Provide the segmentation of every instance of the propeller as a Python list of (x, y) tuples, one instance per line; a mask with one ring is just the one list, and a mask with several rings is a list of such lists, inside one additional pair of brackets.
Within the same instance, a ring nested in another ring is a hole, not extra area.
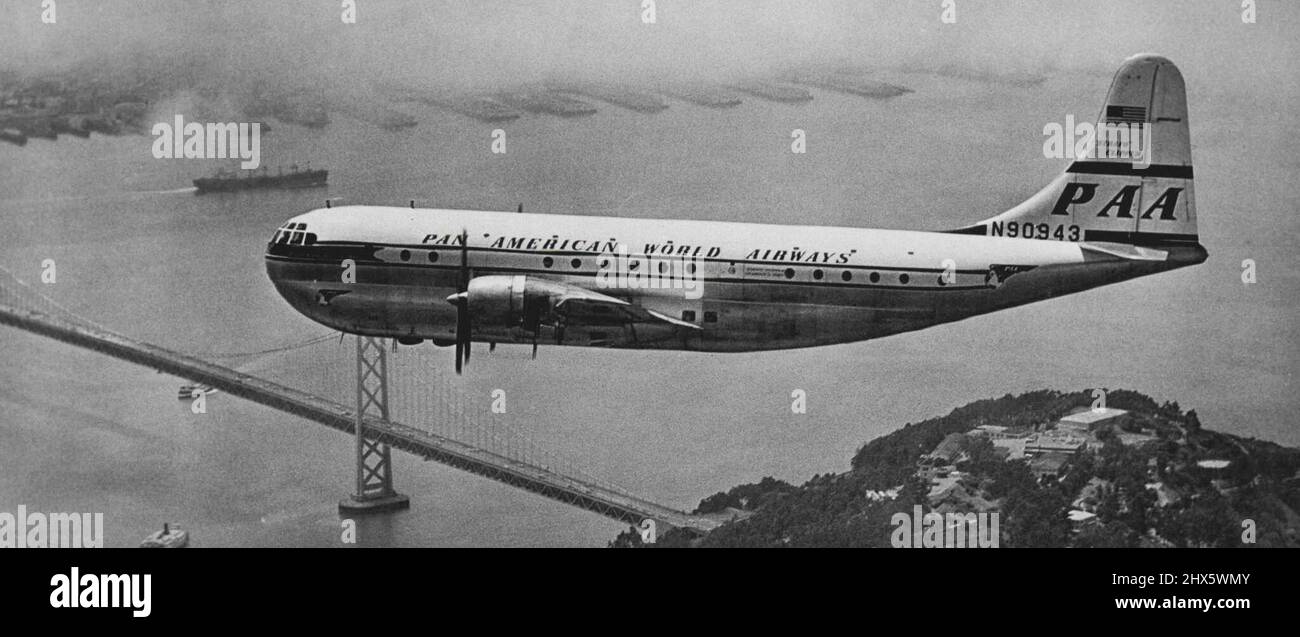
[(470, 279), (470, 273), (468, 261), (468, 238), (467, 231), (463, 229), (461, 235), (461, 258), (460, 275), (456, 294), (448, 296), (446, 300), (457, 308), (455, 368), (457, 374), (461, 374), (464, 365), (470, 360), (471, 348), (470, 334), (472, 326), (468, 304), (468, 287)]

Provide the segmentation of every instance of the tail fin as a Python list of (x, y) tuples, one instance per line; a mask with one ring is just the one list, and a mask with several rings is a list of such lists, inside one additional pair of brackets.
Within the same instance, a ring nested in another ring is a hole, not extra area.
[(1182, 75), (1172, 61), (1156, 55), (1139, 55), (1127, 59), (1115, 74), (1096, 127), (1094, 151), (1074, 160), (1064, 172), (1043, 190), (1014, 208), (981, 223), (954, 232), (1039, 239), (1117, 243), (1148, 246), (1198, 245), (1186, 93)]

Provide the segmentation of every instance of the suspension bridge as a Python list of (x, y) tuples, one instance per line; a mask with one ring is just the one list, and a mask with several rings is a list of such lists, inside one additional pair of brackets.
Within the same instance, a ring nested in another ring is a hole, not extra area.
[[(320, 350), (334, 335), (326, 335), (289, 346), (250, 353), (186, 354), (125, 336), (72, 312), (0, 267), (0, 323), (187, 379), (352, 435), (356, 449), (357, 475), (355, 491), (339, 510), (360, 513), (407, 507), (410, 500), (394, 490), (389, 449), (397, 449), (639, 527), (651, 519), (658, 525), (705, 533), (719, 525), (718, 519), (688, 514), (637, 495), (609, 480), (590, 475), (569, 458), (541, 446), (503, 425), (481, 401), (470, 401), (449, 386), (421, 382), (420, 371), (432, 368), (418, 357), (391, 355), (382, 339), (355, 336), (355, 364), (339, 359), (338, 348)], [(274, 366), (257, 375), (213, 362), (217, 359), (256, 359), (263, 368), (267, 354), (284, 353), (311, 357), (314, 368), (328, 371), (321, 378), (298, 381), (311, 387), (296, 387), (264, 377)], [(355, 393), (355, 403), (349, 406), (330, 398)]]

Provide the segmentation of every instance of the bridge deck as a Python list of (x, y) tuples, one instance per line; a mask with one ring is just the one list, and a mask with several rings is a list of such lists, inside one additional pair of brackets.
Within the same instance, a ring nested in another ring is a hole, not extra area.
[[(401, 450), (548, 497), (631, 524), (650, 518), (664, 525), (706, 532), (719, 525), (716, 520), (690, 515), (622, 492), (557, 473), (547, 468), (530, 464), (395, 422), (367, 418), (362, 431), (366, 438), (379, 441)], [(0, 324), (8, 325), (217, 388), (227, 393), (352, 434), (356, 413), (343, 405), (317, 396), (99, 328), (73, 324), (47, 314), (0, 305)]]

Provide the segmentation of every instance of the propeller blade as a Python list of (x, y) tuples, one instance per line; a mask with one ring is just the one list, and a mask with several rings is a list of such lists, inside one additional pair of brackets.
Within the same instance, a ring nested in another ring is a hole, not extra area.
[(469, 312), (467, 302), (458, 305), (457, 342), (457, 352), (458, 356), (457, 365), (458, 374), (464, 364), (469, 362), (470, 356), (470, 348), (471, 342), (469, 338), (470, 332)]
[(459, 292), (467, 292), (470, 276), (468, 258), (468, 238), (467, 231), (463, 229), (460, 237), (461, 245), (461, 256), (460, 281)]
[(456, 373), (460, 374), (464, 366), (470, 360), (471, 352), (471, 334), (472, 326), (468, 303), (468, 287), (470, 279), (468, 244), (468, 234), (466, 229), (462, 229), (460, 238), (461, 248), (460, 283), (457, 294), (448, 297), (448, 301), (453, 303), (457, 306), (456, 349)]
[(458, 337), (456, 345), (455, 360), (455, 371), (458, 375), (462, 373), (462, 359), (463, 345)]

